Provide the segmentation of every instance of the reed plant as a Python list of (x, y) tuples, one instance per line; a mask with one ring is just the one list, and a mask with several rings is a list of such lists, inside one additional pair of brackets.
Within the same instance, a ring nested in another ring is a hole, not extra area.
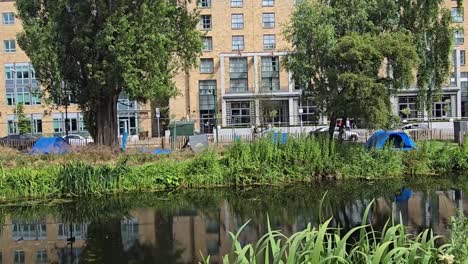
[[(366, 221), (372, 202), (365, 211), (362, 224), (344, 233), (339, 229), (330, 227), (331, 219), (325, 221), (317, 227), (313, 227), (309, 224), (306, 229), (288, 236), (271, 228), (270, 220), (267, 222), (268, 232), (255, 243), (242, 244), (240, 238), (242, 232), (248, 224), (247, 222), (236, 234), (229, 233), (233, 243), (230, 252), (222, 258), (224, 264), (235, 263), (318, 263), (452, 263), (456, 260), (465, 263), (466, 259), (456, 259), (453, 253), (453, 244), (447, 244), (439, 245), (438, 240), (442, 237), (433, 235), (432, 231), (426, 230), (416, 236), (412, 236), (407, 233), (405, 226), (401, 224), (393, 225), (389, 224), (385, 225), (382, 231), (375, 231)], [(203, 263), (210, 263), (210, 255), (204, 258)]]

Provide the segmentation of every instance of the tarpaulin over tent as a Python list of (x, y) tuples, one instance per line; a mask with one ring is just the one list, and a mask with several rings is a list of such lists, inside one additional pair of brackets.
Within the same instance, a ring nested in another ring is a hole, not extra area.
[(400, 131), (385, 131), (381, 130), (374, 133), (370, 139), (366, 142), (366, 146), (370, 148), (374, 148), (381, 149), (388, 143), (392, 148), (403, 150), (412, 150), (416, 148), (416, 145), (409, 135), (404, 132)]
[(36, 142), (31, 151), (32, 154), (64, 154), (70, 152), (71, 148), (69, 144), (63, 138), (59, 137), (42, 137)]

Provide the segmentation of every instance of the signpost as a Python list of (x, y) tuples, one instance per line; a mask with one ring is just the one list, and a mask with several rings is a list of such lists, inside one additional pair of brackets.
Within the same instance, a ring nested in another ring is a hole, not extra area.
[(156, 108), (155, 111), (156, 116), (157, 120), (157, 128), (158, 138), (160, 138), (160, 108)]
[(302, 137), (303, 127), (303, 121), (302, 117), (303, 113), (303, 108), (299, 108), (298, 111), (299, 111), (300, 125), (300, 134)]

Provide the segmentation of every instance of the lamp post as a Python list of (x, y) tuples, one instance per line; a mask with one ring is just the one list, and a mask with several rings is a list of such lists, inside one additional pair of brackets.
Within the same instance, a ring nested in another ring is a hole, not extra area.
[(65, 96), (62, 98), (65, 109), (65, 137), (68, 144), (69, 142), (68, 136), (69, 134), (69, 127), (70, 123), (68, 117), (68, 110), (69, 98), (69, 94), (65, 84), (63, 80), (61, 83), (62, 92), (62, 96), (63, 95)]
[(300, 134), (302, 137), (303, 123), (302, 117), (303, 113), (303, 108), (300, 108), (298, 109), (300, 121)]
[(13, 81), (14, 79), (14, 96), (15, 112), (14, 127), (16, 132), (19, 133), (18, 122), (18, 108), (17, 83), (17, 75), (16, 64), (15, 62), (12, 70), (11, 68), (11, 72), (12, 72), (14, 76)]

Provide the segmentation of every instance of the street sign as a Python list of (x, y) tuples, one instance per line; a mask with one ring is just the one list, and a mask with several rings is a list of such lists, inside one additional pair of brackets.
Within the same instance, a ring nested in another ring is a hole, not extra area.
[(156, 108), (155, 110), (156, 116), (156, 118), (160, 118), (160, 108)]

